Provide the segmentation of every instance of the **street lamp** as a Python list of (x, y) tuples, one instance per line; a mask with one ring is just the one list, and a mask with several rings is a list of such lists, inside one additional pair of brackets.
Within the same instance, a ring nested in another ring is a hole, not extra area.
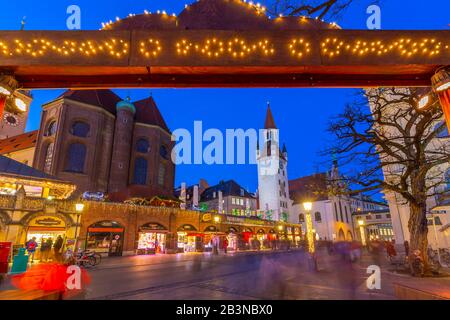
[(78, 250), (77, 249), (78, 237), (78, 226), (80, 222), (80, 217), (84, 209), (84, 204), (82, 203), (77, 203), (76, 205), (75, 203), (75, 208), (77, 215), (77, 219), (75, 233), (75, 247), (74, 251)]
[(218, 233), (218, 229), (219, 227), (217, 226), (220, 222), (220, 216), (216, 215), (215, 217), (214, 215), (214, 221), (216, 225), (216, 229), (215, 235), (213, 243), (213, 254), (218, 254), (218, 239), (217, 237)]
[(366, 244), (365, 234), (364, 227), (364, 221), (361, 219), (359, 219), (358, 222), (358, 224), (360, 228), (360, 233), (362, 245), (365, 246)]
[(315, 250), (313, 232), (313, 227), (311, 213), (312, 207), (312, 203), (310, 202), (305, 202), (304, 201), (303, 206), (306, 212), (305, 216), (306, 228), (306, 232), (308, 244), (308, 251), (310, 254), (314, 254)]

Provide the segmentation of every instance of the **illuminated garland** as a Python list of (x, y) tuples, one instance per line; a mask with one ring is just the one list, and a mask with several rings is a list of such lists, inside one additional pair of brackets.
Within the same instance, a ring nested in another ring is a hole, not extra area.
[[(318, 49), (313, 46), (306, 38), (295, 38), (288, 41), (282, 48), (278, 48), (268, 39), (252, 40), (236, 37), (210, 37), (195, 42), (185, 38), (174, 43), (174, 54), (181, 57), (186, 57), (192, 55), (198, 55), (213, 58), (228, 57), (239, 58), (247, 58), (255, 55), (266, 56), (271, 56), (284, 51), (296, 59), (300, 59)], [(12, 57), (22, 56), (36, 58), (52, 55), (58, 55), (70, 57), (75, 56), (96, 56), (100, 55), (121, 58), (128, 55), (130, 51), (129, 40), (113, 38), (98, 41), (90, 40), (49, 40), (41, 37), (41, 39), (23, 40), (18, 39), (0, 41), (0, 56)], [(325, 38), (320, 44), (320, 54), (330, 59), (341, 55), (364, 56), (383, 56), (389, 54), (397, 54), (407, 58), (420, 55), (430, 57), (442, 55), (445, 51), (449, 49), (449, 45), (438, 40), (425, 38), (414, 40), (407, 38), (395, 39), (391, 41), (374, 41), (356, 40), (349, 42), (336, 38)], [(140, 39), (138, 51), (145, 58), (157, 58), (168, 46), (170, 49), (170, 44), (159, 39), (154, 38)]]

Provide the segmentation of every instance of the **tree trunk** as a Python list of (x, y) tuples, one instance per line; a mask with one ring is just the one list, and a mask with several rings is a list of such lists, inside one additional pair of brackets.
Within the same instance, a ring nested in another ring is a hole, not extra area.
[(426, 203), (425, 201), (421, 203), (410, 204), (410, 216), (408, 224), (410, 235), (410, 245), (409, 262), (411, 266), (413, 254), (414, 250), (420, 250), (424, 265), (424, 270), (426, 274), (429, 270), (428, 257), (427, 251), (428, 247), (428, 241), (427, 237), (428, 233), (428, 225), (426, 215)]

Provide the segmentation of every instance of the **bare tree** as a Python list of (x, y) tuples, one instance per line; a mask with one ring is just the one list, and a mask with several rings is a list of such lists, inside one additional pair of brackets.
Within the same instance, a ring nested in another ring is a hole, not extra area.
[(329, 19), (338, 18), (355, 0), (273, 0), (268, 10), (270, 14), (275, 15), (282, 14), (288, 16), (315, 16), (320, 19), (328, 18)]
[[(434, 103), (429, 109), (422, 111), (416, 109), (418, 89), (390, 88), (388, 89), (371, 89), (361, 93), (361, 99), (354, 103), (346, 106), (345, 111), (331, 121), (329, 130), (336, 139), (327, 153), (334, 152), (342, 165), (351, 164), (351, 169), (339, 178), (348, 185), (357, 186), (360, 190), (353, 192), (362, 192), (381, 190), (386, 193), (392, 192), (398, 195), (410, 209), (409, 225), (411, 251), (420, 250), (426, 267), (428, 269), (427, 247), (428, 222), (426, 217), (427, 209), (427, 198), (441, 194), (444, 189), (444, 173), (450, 160), (449, 138), (438, 138), (447, 129), (439, 103)], [(370, 108), (366, 107), (368, 100)]]

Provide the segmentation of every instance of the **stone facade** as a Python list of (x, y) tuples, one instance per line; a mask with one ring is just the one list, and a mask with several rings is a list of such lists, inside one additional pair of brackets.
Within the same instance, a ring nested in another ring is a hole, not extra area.
[[(170, 152), (173, 146), (171, 135), (152, 98), (141, 101), (135, 112), (122, 109), (116, 111), (116, 105), (122, 100), (110, 90), (92, 90), (82, 92), (70, 90), (54, 101), (44, 105), (34, 159), (34, 167), (64, 180), (72, 182), (77, 185), (76, 197), (86, 191), (109, 193), (117, 200), (121, 201), (133, 196), (149, 198), (156, 195), (168, 196), (172, 195), (175, 171), (175, 166), (170, 159)], [(135, 158), (145, 159), (146, 168), (138, 173), (147, 175), (136, 184), (135, 178)], [(147, 141), (149, 148), (144, 152), (137, 151), (137, 144), (140, 139)], [(71, 148), (75, 145), (84, 150), (71, 158)], [(161, 157), (161, 146), (166, 147), (169, 157)], [(75, 128), (79, 124), (88, 126), (86, 130)], [(80, 159), (82, 152), (86, 152), (84, 159)], [(157, 176), (163, 171), (163, 178)]]

